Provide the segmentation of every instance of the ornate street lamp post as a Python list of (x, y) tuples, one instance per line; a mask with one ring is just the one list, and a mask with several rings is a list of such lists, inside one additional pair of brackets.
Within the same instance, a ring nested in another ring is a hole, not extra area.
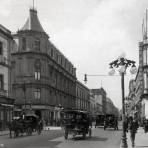
[(122, 148), (126, 148), (128, 147), (126, 139), (126, 135), (125, 122), (125, 99), (124, 92), (125, 94), (124, 87), (124, 76), (126, 73), (126, 71), (127, 67), (131, 67), (130, 73), (131, 72), (133, 74), (135, 74), (137, 71), (137, 69), (135, 65), (135, 61), (129, 60), (123, 57), (119, 57), (118, 59), (114, 61), (109, 64), (111, 69), (111, 71), (109, 73), (110, 75), (114, 75), (115, 71), (114, 68), (119, 68), (119, 72), (121, 76), (121, 82), (122, 98), (122, 119), (123, 127), (122, 131), (123, 129), (122, 138)]

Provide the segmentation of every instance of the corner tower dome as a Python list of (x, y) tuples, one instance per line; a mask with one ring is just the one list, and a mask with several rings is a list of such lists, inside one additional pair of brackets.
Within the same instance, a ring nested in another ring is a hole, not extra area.
[(45, 32), (42, 26), (41, 25), (37, 15), (37, 10), (31, 9), (30, 8), (30, 12), (29, 17), (26, 22), (25, 25), (20, 29), (24, 31), (26, 30), (29, 30), (41, 32)]

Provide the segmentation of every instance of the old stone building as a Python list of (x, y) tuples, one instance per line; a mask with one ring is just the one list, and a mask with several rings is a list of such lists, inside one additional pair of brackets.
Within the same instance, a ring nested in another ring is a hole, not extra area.
[(15, 41), (15, 45), (12, 54), (12, 58), (13, 58), (12, 62), (13, 68), (12, 67), (13, 89), (14, 95), (16, 98), (16, 103), (15, 114), (18, 115), (20, 110), (31, 111), (42, 117), (47, 121), (56, 120), (59, 118), (59, 111), (61, 108), (75, 108), (76, 90), (76, 70), (71, 62), (53, 45), (49, 39), (49, 37), (44, 30), (39, 21), (37, 14), (37, 10), (33, 9), (30, 9), (29, 16), (25, 24), (13, 37)]
[(93, 92), (90, 91), (90, 113), (93, 114), (91, 115), (95, 117), (96, 115), (96, 108), (95, 99), (95, 95), (91, 93)]
[(13, 46), (13, 39), (11, 35), (11, 32), (7, 29), (4, 26), (0, 25), (0, 130), (2, 130), (6, 128), (7, 123), (11, 121), (12, 119), (13, 113), (14, 99), (12, 98), (11, 79), (11, 57), (10, 53)]
[[(147, 55), (148, 51), (148, 42), (147, 38), (144, 38), (142, 42), (139, 42), (139, 65), (137, 74), (134, 80), (134, 81), (131, 81), (130, 80), (129, 87), (129, 95), (128, 97), (130, 101), (129, 114), (131, 114), (136, 117), (137, 117), (141, 122), (143, 118), (146, 117), (148, 118), (148, 109), (147, 111), (148, 105), (148, 70), (147, 72), (148, 64), (148, 60)], [(134, 82), (134, 86), (133, 83)]]
[(80, 110), (89, 111), (90, 111), (90, 90), (84, 85), (79, 81), (76, 81), (76, 109)]
[(102, 87), (99, 89), (91, 89), (91, 93), (94, 94), (95, 98), (96, 110), (96, 114), (106, 114), (106, 92)]
[(113, 102), (110, 98), (107, 97), (106, 100), (106, 114), (112, 114), (118, 117), (119, 115), (119, 111), (117, 107), (116, 108)]

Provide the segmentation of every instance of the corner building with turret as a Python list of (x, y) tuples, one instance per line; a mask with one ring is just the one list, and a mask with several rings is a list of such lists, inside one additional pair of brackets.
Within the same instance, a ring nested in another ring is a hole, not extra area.
[(15, 34), (13, 36), (15, 42), (13, 50), (11, 55), (12, 57), (12, 84), (13, 94), (16, 99), (15, 102), (15, 107), (14, 111), (16, 116), (23, 110), (26, 112), (30, 111), (45, 119), (47, 122), (54, 121), (54, 122), (58, 120), (60, 116), (58, 111), (62, 108), (69, 109), (75, 109), (76, 89), (76, 69), (70, 61), (53, 45), (49, 39), (49, 37), (44, 30), (39, 21), (37, 14), (37, 10), (33, 9), (30, 9), (29, 16), (24, 26)]

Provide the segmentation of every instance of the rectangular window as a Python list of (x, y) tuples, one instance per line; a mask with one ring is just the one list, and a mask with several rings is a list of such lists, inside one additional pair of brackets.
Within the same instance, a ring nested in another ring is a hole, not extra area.
[(56, 54), (56, 60), (58, 64), (58, 58), (59, 60), (58, 55), (58, 54)]
[(147, 89), (148, 88), (147, 85), (147, 75), (148, 74), (144, 73), (144, 89)]
[(26, 51), (26, 39), (24, 38), (22, 38), (22, 50), (25, 51)]
[(3, 44), (0, 40), (0, 55), (3, 55)]
[(146, 47), (145, 51), (146, 49), (146, 65), (148, 65), (148, 47)]
[(61, 58), (61, 66), (62, 64), (62, 56)]
[(41, 98), (41, 89), (39, 88), (35, 88), (34, 93), (34, 98), (38, 100)]
[(35, 39), (34, 45), (35, 43), (35, 49), (36, 51), (40, 51), (40, 40), (39, 39)]
[(66, 68), (67, 62), (65, 58), (65, 70)]
[(3, 91), (4, 87), (4, 75), (0, 74), (0, 89), (2, 89)]
[(35, 80), (40, 80), (41, 76), (41, 75), (40, 71), (35, 71)]
[(51, 55), (52, 59), (54, 54), (53, 53), (53, 49), (51, 49)]
[(147, 49), (145, 47), (143, 50), (143, 65), (147, 65)]

